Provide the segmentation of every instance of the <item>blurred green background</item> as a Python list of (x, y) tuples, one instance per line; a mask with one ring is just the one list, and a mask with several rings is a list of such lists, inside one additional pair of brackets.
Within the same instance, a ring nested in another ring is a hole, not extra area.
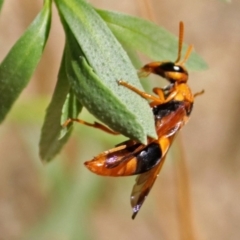
[[(0, 128), (0, 240), (30, 239), (53, 240), (67, 240), (82, 239), (86, 240), (131, 239), (161, 239), (165, 240), (202, 239), (240, 239), (240, 208), (239, 204), (240, 194), (240, 160), (239, 142), (240, 138), (239, 124), (240, 120), (239, 106), (240, 100), (240, 70), (239, 66), (240, 52), (240, 0), (227, 4), (218, 0), (207, 1), (175, 0), (129, 1), (91, 0), (94, 6), (105, 9), (120, 11), (153, 20), (173, 33), (178, 34), (178, 24), (181, 19), (185, 24), (185, 42), (194, 44), (196, 51), (208, 62), (209, 70), (202, 72), (191, 73), (189, 84), (195, 92), (205, 89), (206, 94), (196, 99), (193, 113), (189, 123), (183, 130), (174, 151), (170, 153), (166, 163), (153, 189), (135, 221), (131, 221), (130, 194), (135, 177), (119, 178), (106, 178), (94, 175), (83, 166), (83, 162), (90, 159), (95, 155), (121, 141), (124, 137), (114, 137), (93, 129), (77, 125), (69, 142), (62, 153), (52, 163), (43, 165), (38, 155), (38, 145), (44, 113), (54, 88), (64, 42), (63, 32), (55, 7), (53, 13), (53, 22), (49, 40), (42, 59), (29, 85), (25, 90)], [(9, 0), (4, 3), (0, 18), (0, 61), (4, 58), (10, 48), (30, 23), (42, 6), (42, 1), (38, 0)], [(94, 119), (85, 111), (81, 118), (90, 121)], [(188, 203), (189, 197), (184, 195), (189, 187), (191, 204)], [(180, 154), (176, 153), (181, 144), (184, 151)], [(185, 160), (187, 169), (179, 163)]]

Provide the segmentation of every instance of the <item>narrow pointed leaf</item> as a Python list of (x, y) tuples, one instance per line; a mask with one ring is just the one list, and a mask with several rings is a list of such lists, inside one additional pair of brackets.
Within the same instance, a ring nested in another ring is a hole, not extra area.
[[(98, 116), (99, 120), (103, 122), (108, 122), (108, 125), (112, 126), (113, 130), (120, 132), (127, 136), (134, 138), (136, 135), (140, 140), (141, 136), (138, 125), (136, 128), (136, 124), (131, 124), (135, 121), (135, 116), (129, 112), (125, 105), (121, 104), (121, 103), (102, 82), (101, 80), (94, 72), (87, 62), (84, 56), (82, 56), (82, 52), (73, 36), (68, 33), (68, 42), (67, 46), (66, 69), (69, 80), (73, 89), (75, 89), (76, 95), (79, 96), (81, 101), (83, 105), (88, 106), (89, 111)], [(103, 109), (104, 107), (109, 110), (103, 115)], [(127, 124), (127, 130), (122, 126), (123, 122)], [(118, 109), (121, 108), (121, 115), (118, 114)], [(92, 102), (92, 94), (96, 98)], [(112, 112), (111, 116), (108, 112)], [(133, 131), (135, 135), (131, 135)], [(119, 121), (114, 121), (115, 118)], [(101, 105), (98, 103), (101, 102)]]
[[(105, 115), (101, 114), (103, 105), (106, 105), (111, 112), (111, 107), (113, 106), (112, 116), (109, 117), (109, 119), (114, 119), (118, 118), (118, 122), (111, 122), (112, 126), (116, 126), (116, 128), (112, 128), (116, 131), (120, 129), (125, 135), (131, 135), (131, 132), (134, 132), (136, 136), (141, 137), (141, 132), (137, 132), (140, 130), (136, 126), (131, 124), (131, 122), (134, 122), (134, 115), (129, 113), (123, 104), (122, 107), (116, 100), (109, 90), (109, 89), (104, 86), (98, 76), (94, 73), (92, 69), (88, 64), (85, 58), (83, 57), (76, 59), (70, 57), (68, 61), (66, 61), (66, 67), (68, 75), (69, 81), (73, 83), (78, 90), (78, 95), (83, 96), (84, 94), (84, 98), (81, 98), (84, 105), (88, 105), (89, 109), (94, 109), (94, 113), (100, 114), (100, 120), (103, 121), (105, 120)], [(104, 96), (105, 103), (102, 99), (95, 98), (96, 105), (94, 106), (91, 102), (91, 95), (92, 93), (101, 98)], [(126, 117), (128, 117), (127, 122), (128, 120), (128, 126), (127, 131), (123, 128), (121, 124), (126, 121)], [(121, 115), (119, 117), (116, 112), (120, 106), (123, 110)], [(84, 81), (79, 88), (78, 87), (80, 81)], [(101, 106), (98, 104), (101, 100), (104, 103)]]
[(46, 0), (43, 8), (35, 19), (25, 32), (15, 44), (2, 62), (0, 66), (0, 123), (4, 119), (6, 115), (21, 92), (26, 86), (36, 67), (41, 57), (48, 36), (51, 18), (51, 0)]
[(67, 131), (72, 124), (69, 125), (68, 129), (61, 126), (69, 118), (76, 118), (81, 110), (82, 108), (80, 104), (71, 90), (68, 81), (65, 69), (65, 54), (64, 54), (58, 76), (58, 80), (51, 102), (48, 107), (46, 115), (42, 129), (40, 141), (40, 155), (43, 161), (50, 161), (61, 149), (68, 139), (72, 131)]
[[(83, 106), (82, 105), (78, 100), (73, 90), (71, 88), (68, 94), (62, 108), (61, 123), (61, 127), (67, 120), (77, 118)], [(71, 121), (67, 126), (63, 127), (62, 127), (61, 132), (59, 138), (60, 139), (64, 137), (72, 127), (73, 123)]]
[[(78, 81), (73, 88), (79, 99), (87, 109), (99, 119), (113, 129), (121, 132), (132, 138), (137, 139), (142, 142), (146, 142), (146, 135), (156, 137), (152, 113), (146, 101), (131, 91), (117, 84), (117, 80), (122, 79), (142, 90), (135, 70), (132, 65), (126, 53), (103, 21), (91, 6), (84, 1), (78, 0), (54, 0), (57, 4), (60, 14), (63, 20), (63, 24), (67, 24), (82, 51), (82, 55), (88, 64), (82, 64), (82, 67), (86, 67), (83, 72), (88, 72), (88, 76), (94, 77), (95, 81)], [(102, 91), (94, 91), (94, 89), (102, 89), (103, 87), (111, 98), (116, 100), (108, 102), (106, 100), (108, 96), (102, 95)], [(80, 90), (82, 84), (89, 84), (84, 86), (85, 89), (88, 88), (87, 94)], [(134, 126), (135, 132), (129, 132), (129, 125)], [(119, 123), (119, 119), (123, 119), (123, 122)], [(70, 39), (67, 32), (67, 39)], [(89, 76), (90, 68), (92, 73)]]
[[(107, 24), (119, 41), (124, 43), (133, 48), (145, 54), (154, 60), (159, 61), (168, 60), (175, 61), (177, 56), (178, 44), (178, 38), (161, 27), (149, 21), (143, 19), (128, 15), (120, 13), (107, 11), (103, 10), (97, 10), (97, 11)], [(190, 70), (202, 70), (207, 68), (207, 64), (205, 62), (200, 56), (193, 52), (190, 57), (185, 66)], [(183, 47), (183, 52), (188, 48), (185, 43)]]

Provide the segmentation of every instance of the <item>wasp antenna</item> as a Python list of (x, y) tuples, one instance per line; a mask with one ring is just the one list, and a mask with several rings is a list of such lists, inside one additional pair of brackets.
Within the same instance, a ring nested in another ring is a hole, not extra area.
[(186, 54), (183, 60), (179, 63), (177, 64), (182, 65), (186, 62), (190, 55), (193, 49), (193, 45), (189, 45), (189, 46), (187, 50)]
[(179, 26), (179, 36), (178, 51), (178, 56), (176, 61), (174, 62), (177, 63), (179, 62), (181, 58), (181, 54), (183, 41), (184, 29), (184, 25), (182, 21), (180, 21)]

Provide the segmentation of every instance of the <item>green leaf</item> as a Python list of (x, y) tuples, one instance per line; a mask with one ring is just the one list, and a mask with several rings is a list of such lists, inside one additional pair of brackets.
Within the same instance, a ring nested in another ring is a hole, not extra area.
[(122, 45), (125, 50), (127, 53), (133, 65), (136, 69), (138, 69), (143, 66), (142, 62), (139, 57), (136, 51), (137, 50), (135, 50), (132, 48), (128, 46), (123, 43)]
[[(68, 37), (66, 64), (67, 73), (68, 77), (73, 89), (75, 89), (76, 95), (79, 96), (81, 101), (83, 105), (88, 106), (89, 111), (96, 115), (100, 115), (99, 119), (104, 122), (108, 121), (109, 124), (114, 130), (119, 131), (126, 135), (133, 137), (135, 137), (130, 134), (133, 132), (138, 136), (140, 136), (139, 130), (134, 123), (132, 126), (131, 122), (134, 122), (135, 118), (133, 114), (129, 113), (125, 106), (120, 103), (110, 91), (102, 82), (92, 69), (88, 64), (86, 60), (82, 55), (82, 52), (73, 36), (71, 36), (69, 32)], [(104, 115), (102, 109), (104, 105), (107, 110), (109, 111)], [(122, 127), (122, 123), (126, 122), (127, 126), (127, 131)], [(113, 112), (107, 119), (105, 117), (108, 112)], [(117, 115), (119, 107), (121, 110), (121, 115)], [(112, 119), (118, 119), (118, 121), (111, 122)], [(92, 102), (92, 95), (96, 98)], [(98, 102), (102, 102), (101, 106)]]
[(0, 11), (1, 11), (4, 0), (0, 0)]
[[(146, 142), (146, 135), (156, 137), (154, 123), (151, 110), (146, 101), (131, 91), (117, 84), (117, 80), (123, 79), (138, 88), (142, 90), (136, 72), (131, 63), (126, 53), (104, 22), (90, 5), (83, 1), (79, 0), (55, 0), (64, 25), (67, 24), (77, 42), (78, 46), (82, 52), (82, 56), (87, 62), (82, 61), (77, 61), (83, 69), (74, 70), (75, 77), (71, 78), (75, 84), (72, 88), (82, 104), (96, 117), (101, 120), (111, 128), (139, 141)], [(80, 73), (90, 78), (86, 81), (79, 79)], [(68, 32), (66, 33), (67, 41), (71, 38)], [(88, 89), (85, 93), (80, 88)], [(109, 98), (113, 100), (108, 102)], [(103, 95), (104, 92), (108, 95)]]
[[(128, 46), (125, 45), (127, 44), (122, 43), (123, 48), (124, 48), (128, 55), (131, 60), (132, 63), (136, 69), (139, 69), (144, 65), (140, 59), (137, 52), (132, 48)], [(146, 92), (150, 92), (152, 91), (152, 87), (151, 86), (147, 80), (149, 78), (145, 77), (141, 77), (141, 82)]]
[[(149, 21), (145, 20), (135, 17), (120, 13), (107, 11), (103, 10), (96, 10), (99, 14), (107, 24), (119, 41), (124, 43), (129, 46), (145, 54), (151, 58), (156, 61), (166, 60), (175, 61), (177, 57), (178, 45), (178, 38), (161, 27)], [(207, 68), (207, 64), (205, 62), (200, 56), (193, 52), (186, 63), (186, 67), (190, 70), (202, 70)], [(187, 50), (187, 46), (185, 43), (183, 46), (183, 52)]]
[(4, 119), (6, 115), (21, 92), (26, 86), (36, 67), (40, 59), (45, 46), (49, 31), (51, 18), (51, 0), (46, 0), (43, 8), (39, 14), (25, 32), (15, 44), (10, 51), (1, 64), (0, 67), (0, 123)]
[[(83, 106), (82, 105), (78, 100), (72, 89), (70, 89), (70, 90), (63, 105), (62, 110), (61, 122), (61, 126), (69, 119), (75, 119), (79, 116), (78, 115), (82, 109)], [(70, 122), (66, 127), (62, 127), (59, 139), (60, 139), (65, 136), (66, 133), (72, 128), (73, 122)]]
[[(79, 88), (78, 95), (84, 95), (86, 96), (82, 99), (82, 103), (88, 106), (90, 109), (93, 108), (91, 104), (91, 96), (90, 98), (91, 93), (97, 93), (101, 96), (105, 96), (104, 97), (103, 105), (104, 104), (109, 107), (109, 111), (110, 109), (109, 105), (113, 106), (113, 110), (117, 110), (119, 107), (119, 104), (122, 109), (125, 107), (116, 102), (114, 97), (109, 90), (105, 86), (101, 84), (101, 81), (95, 73), (93, 72), (91, 67), (90, 67), (83, 56), (78, 61), (70, 60), (68, 61), (67, 68), (69, 80), (75, 84), (77, 89), (79, 82), (84, 80), (85, 84), (81, 84), (81, 88)], [(135, 125), (131, 125), (131, 120), (134, 121), (134, 114), (130, 115), (126, 110), (122, 111), (122, 115), (119, 116), (115, 113), (118, 111), (113, 111), (112, 110), (113, 114), (110, 119), (118, 118), (118, 122), (113, 122), (112, 125), (117, 126), (116, 129), (120, 129), (125, 135), (131, 135), (131, 132), (134, 132), (140, 136), (140, 133), (138, 133)], [(124, 132), (124, 129), (121, 129), (121, 123), (126, 121), (126, 116), (128, 117), (127, 121), (129, 122), (127, 130), (129, 132)], [(97, 105), (94, 111), (95, 115), (97, 112), (100, 116), (102, 112), (101, 106)], [(98, 88), (96, 88), (96, 83), (98, 83)], [(100, 102), (96, 98), (96, 103)], [(100, 120), (104, 121), (104, 116)], [(92, 88), (88, 87), (92, 85)]]
[(61, 149), (68, 139), (71, 133), (69, 130), (72, 124), (69, 124), (68, 128), (63, 128), (61, 124), (63, 124), (67, 119), (72, 118), (76, 118), (81, 110), (82, 107), (71, 90), (68, 81), (65, 69), (65, 55), (64, 53), (58, 76), (58, 80), (55, 89), (52, 99), (48, 107), (44, 122), (42, 129), (40, 141), (40, 155), (43, 161), (50, 161)]

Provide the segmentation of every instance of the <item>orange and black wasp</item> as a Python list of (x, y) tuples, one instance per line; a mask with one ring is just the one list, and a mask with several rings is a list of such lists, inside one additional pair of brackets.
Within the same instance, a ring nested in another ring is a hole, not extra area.
[[(152, 73), (156, 74), (166, 79), (170, 83), (164, 88), (153, 88), (153, 92), (157, 95), (152, 95), (141, 91), (121, 80), (117, 82), (144, 98), (150, 100), (150, 103), (155, 121), (155, 126), (158, 137), (158, 140), (148, 137), (147, 144), (145, 145), (134, 140), (128, 140), (119, 144), (115, 147), (109, 150), (103, 152), (89, 161), (85, 162), (85, 166), (91, 171), (99, 175), (106, 176), (122, 176), (139, 175), (137, 178), (131, 194), (131, 205), (133, 209), (133, 213), (132, 218), (135, 218), (153, 185), (162, 167), (169, 149), (177, 133), (186, 123), (192, 111), (194, 101), (194, 97), (203, 93), (203, 91), (192, 95), (191, 90), (187, 84), (188, 78), (188, 73), (184, 65), (192, 50), (192, 46), (190, 45), (183, 60), (181, 62), (181, 55), (183, 38), (184, 26), (182, 22), (180, 24), (178, 54), (177, 60), (173, 62), (168, 61), (164, 62), (152, 62), (142, 67), (139, 72), (139, 76), (146, 76)], [(98, 123), (91, 124), (83, 122), (82, 120), (72, 119), (73, 121), (77, 121), (103, 130), (107, 132), (115, 134), (116, 133)]]

